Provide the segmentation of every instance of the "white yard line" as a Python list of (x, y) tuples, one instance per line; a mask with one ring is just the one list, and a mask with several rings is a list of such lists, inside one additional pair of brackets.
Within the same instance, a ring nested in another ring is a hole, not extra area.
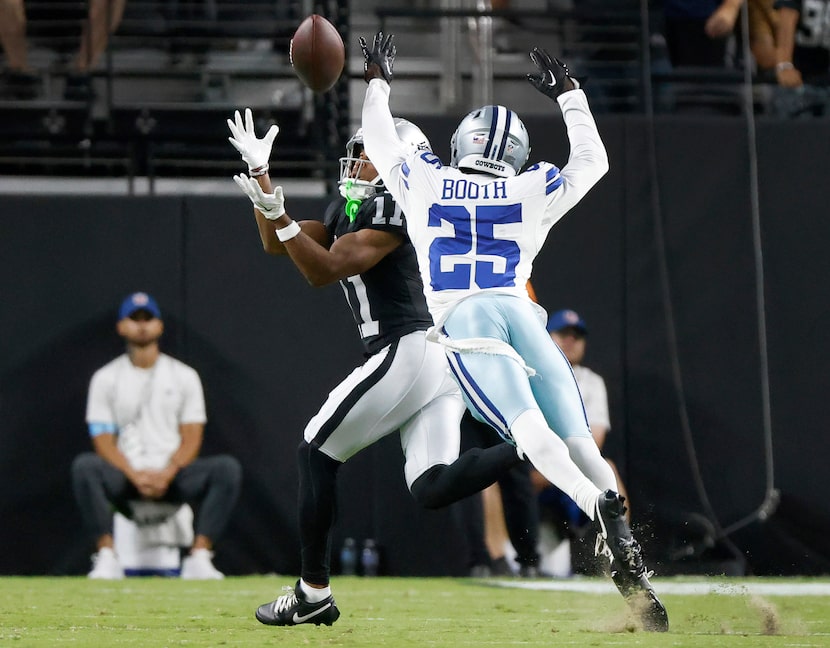
[[(830, 596), (830, 582), (787, 582), (777, 583), (743, 580), (732, 582), (727, 580), (683, 581), (652, 579), (652, 583), (659, 595), (707, 595), (711, 594), (728, 595), (799, 596)], [(494, 580), (484, 581), (488, 585), (502, 587), (546, 591), (564, 591), (601, 594), (617, 592), (612, 582), (608, 581), (571, 579), (553, 580), (515, 580)]]

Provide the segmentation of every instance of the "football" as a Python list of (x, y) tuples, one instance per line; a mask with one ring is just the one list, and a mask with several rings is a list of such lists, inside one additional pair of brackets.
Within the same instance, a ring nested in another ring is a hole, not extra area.
[(333, 24), (318, 14), (311, 14), (299, 25), (290, 42), (289, 53), (290, 62), (301, 81), (314, 92), (322, 93), (328, 91), (336, 82), (342, 73), (345, 62), (345, 48), (342, 38)]

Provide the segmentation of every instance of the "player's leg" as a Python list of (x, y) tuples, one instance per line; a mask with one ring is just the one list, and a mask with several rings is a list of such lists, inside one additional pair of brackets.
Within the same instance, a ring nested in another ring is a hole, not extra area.
[(316, 442), (321, 452), (341, 462), (385, 436), (398, 430), (416, 413), (442, 392), (442, 384), (446, 379), (446, 364), (436, 365), (433, 357), (438, 355), (433, 344), (425, 340), (425, 332), (419, 331), (403, 337), (370, 358), (331, 392), (325, 404), (307, 425), (304, 435), (307, 442)]
[(340, 616), (329, 587), (331, 532), (336, 512), (336, 475), (340, 465), (362, 449), (386, 435), (396, 431), (421, 407), (430, 400), (440, 384), (424, 364), (425, 333), (418, 332), (403, 337), (370, 358), (354, 371), (331, 392), (320, 410), (307, 425), (298, 452), (298, 467), (300, 478), (298, 502), (302, 556), (301, 576), (292, 592), (260, 607), (256, 615), (261, 622), (271, 625), (295, 625), (300, 623), (331, 624)]
[(640, 616), (645, 628), (649, 630), (664, 631), (669, 627), (665, 609), (657, 597), (648, 579), (650, 575), (643, 562), (640, 546), (633, 536), (626, 520), (624, 501), (620, 496), (614, 472), (602, 456), (590, 433), (581, 397), (569, 363), (562, 352), (549, 337), (531, 304), (514, 299), (502, 305), (509, 324), (512, 345), (537, 373), (530, 380), (532, 390), (546, 421), (564, 441), (572, 460), (603, 494), (594, 504), (594, 510), (587, 511), (579, 500), (573, 498), (586, 514), (593, 519), (599, 535), (597, 549), (605, 553), (611, 561), (611, 574), (616, 586)]
[[(594, 517), (597, 501), (601, 492), (579, 469), (571, 459), (566, 445), (550, 428), (536, 402), (525, 368), (513, 357), (501, 354), (497, 343), (487, 352), (467, 352), (449, 351), (448, 357), (453, 374), (462, 390), (465, 400), (475, 417), (490, 424), (505, 438), (512, 440), (542, 474), (570, 496), (590, 517)], [(482, 338), (496, 341), (508, 345), (512, 340), (510, 322), (512, 302), (522, 302), (519, 298), (496, 295), (482, 295), (469, 298), (457, 305), (444, 323), (444, 330), (452, 341)]]
[(518, 353), (537, 373), (528, 380), (535, 400), (542, 412), (548, 425), (566, 444), (572, 459), (583, 473), (601, 490), (618, 490), (615, 476), (592, 438), (580, 392), (570, 364), (562, 351), (551, 339), (532, 304), (515, 298), (504, 304), (511, 334), (511, 343)]
[(440, 375), (444, 385), (442, 394), (428, 403), (401, 428), (401, 443), (405, 458), (405, 478), (414, 499), (422, 506), (432, 509), (443, 507), (476, 493), (491, 484), (510, 468), (521, 462), (515, 448), (511, 445), (502, 442), (488, 448), (472, 448), (459, 455), (461, 438), (460, 423), (465, 408), (456, 384), (446, 372), (446, 360), (443, 350), (437, 345), (431, 345), (430, 354), (436, 354), (435, 359), (442, 370)]

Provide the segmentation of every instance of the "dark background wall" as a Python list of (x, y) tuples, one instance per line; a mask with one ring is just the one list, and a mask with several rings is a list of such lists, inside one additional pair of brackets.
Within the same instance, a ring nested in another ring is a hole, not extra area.
[[(653, 124), (634, 116), (604, 119), (600, 126), (611, 156), (612, 171), (553, 231), (534, 269), (533, 282), (544, 307), (574, 307), (586, 317), (590, 330), (587, 363), (608, 381), (613, 428), (607, 449), (622, 468), (631, 496), (635, 522), (650, 559), (662, 572), (695, 570), (707, 555), (676, 561), (678, 547), (687, 542), (694, 513), (714, 516), (723, 528), (738, 526), (728, 539), (755, 573), (814, 573), (830, 571), (828, 488), (823, 400), (830, 384), (826, 371), (830, 354), (823, 333), (829, 315), (830, 265), (824, 248), (830, 235), (822, 173), (830, 166), (830, 124), (819, 122), (758, 124), (759, 179), (768, 335), (775, 486), (782, 492), (781, 505), (763, 522), (752, 517), (766, 494), (769, 460), (765, 445), (747, 136), (741, 119), (667, 118)], [(92, 547), (82, 531), (69, 484), (69, 466), (74, 455), (90, 447), (84, 423), (86, 388), (93, 371), (122, 350), (114, 330), (116, 306), (129, 291), (145, 289), (160, 299), (167, 327), (163, 348), (194, 366), (202, 375), (209, 407), (204, 453), (232, 452), (246, 471), (242, 497), (215, 560), (226, 573), (298, 572), (295, 450), (304, 425), (330, 389), (361, 360), (361, 348), (338, 286), (312, 290), (288, 261), (263, 254), (246, 198), (3, 196), (0, 200), (0, 574), (84, 574)], [(421, 512), (405, 491), (398, 438), (390, 437), (356, 457), (341, 470), (341, 512), (336, 537), (376, 538), (383, 548), (386, 571), (398, 574), (464, 574), (464, 542), (454, 511)], [(533, 146), (531, 160), (567, 161), (567, 141), (559, 122), (527, 120)], [(439, 154), (444, 155), (454, 121), (420, 119)], [(287, 198), (294, 218), (320, 217), (326, 200)], [(669, 296), (673, 309), (682, 392), (673, 373), (665, 304)], [(668, 282), (660, 281), (660, 246), (667, 258)], [(664, 237), (656, 238), (658, 217)], [(684, 434), (683, 411), (691, 434)]]

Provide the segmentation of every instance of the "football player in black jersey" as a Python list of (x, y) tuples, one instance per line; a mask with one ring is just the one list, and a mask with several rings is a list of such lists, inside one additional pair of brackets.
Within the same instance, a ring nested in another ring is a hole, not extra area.
[[(244, 122), (238, 110), (228, 123), (232, 142), (249, 166), (249, 175), (239, 174), (233, 178), (251, 200), (265, 252), (289, 257), (313, 287), (340, 281), (364, 344), (367, 360), (334, 389), (318, 413), (308, 423), (298, 450), (300, 531), (302, 551), (302, 575), (291, 592), (257, 608), (256, 619), (268, 625), (331, 624), (340, 616), (330, 590), (330, 539), (335, 513), (336, 473), (341, 464), (362, 449), (389, 434), (400, 431), (407, 484), (417, 503), (435, 509), (479, 491), (520, 460), (514, 448), (504, 443), (485, 450), (476, 447), (460, 455), (459, 423), (465, 408), (459, 390), (447, 370), (446, 356), (441, 346), (426, 340), (426, 331), (433, 323), (426, 306), (414, 251), (406, 233), (404, 216), (390, 195), (382, 190), (377, 172), (363, 151), (361, 130), (347, 144), (347, 156), (341, 159), (340, 197), (328, 207), (323, 222), (312, 220), (294, 221), (286, 214), (282, 187), (272, 185), (267, 171), (271, 148), (279, 128), (273, 125), (264, 138), (256, 138), (251, 110), (246, 110)], [(429, 148), (428, 140), (414, 124), (398, 119), (395, 127), (408, 146)]]

